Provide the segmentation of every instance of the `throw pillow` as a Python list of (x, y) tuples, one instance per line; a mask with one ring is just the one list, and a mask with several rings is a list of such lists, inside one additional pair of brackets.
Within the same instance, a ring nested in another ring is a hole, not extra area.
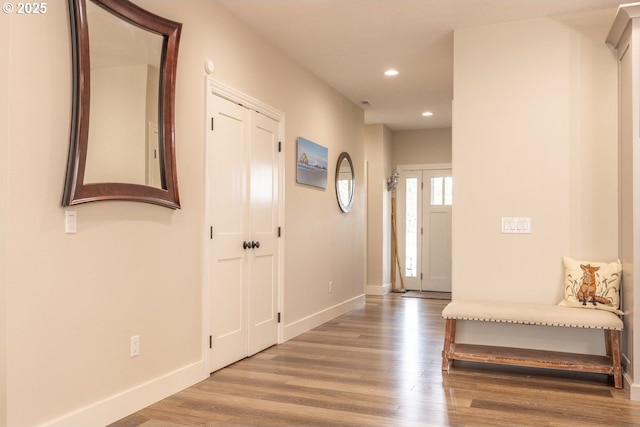
[(608, 263), (577, 260), (567, 257), (563, 257), (565, 273), (564, 280), (564, 299), (559, 305), (575, 307), (607, 310), (620, 314), (625, 314), (620, 309), (619, 287), (621, 278), (622, 266), (619, 260)]

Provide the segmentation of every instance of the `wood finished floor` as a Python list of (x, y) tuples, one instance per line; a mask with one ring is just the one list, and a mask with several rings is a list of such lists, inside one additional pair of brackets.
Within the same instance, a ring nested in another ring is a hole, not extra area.
[(350, 312), (295, 338), (212, 374), (210, 378), (115, 423), (113, 427), (130, 426), (153, 427), (185, 426), (526, 426), (640, 426), (640, 402), (630, 402), (626, 391), (614, 389), (605, 375), (569, 373), (457, 362), (448, 374), (441, 371), (441, 357), (444, 323), (439, 314), (448, 301), (407, 298), (392, 294), (383, 297), (369, 296), (364, 308)]

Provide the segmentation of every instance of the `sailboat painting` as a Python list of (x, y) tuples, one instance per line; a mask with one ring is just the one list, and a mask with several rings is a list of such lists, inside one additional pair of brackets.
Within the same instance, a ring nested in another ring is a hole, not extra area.
[(322, 146), (302, 137), (298, 137), (297, 142), (297, 169), (296, 182), (298, 183), (326, 189), (327, 185), (327, 178), (328, 152), (328, 148)]

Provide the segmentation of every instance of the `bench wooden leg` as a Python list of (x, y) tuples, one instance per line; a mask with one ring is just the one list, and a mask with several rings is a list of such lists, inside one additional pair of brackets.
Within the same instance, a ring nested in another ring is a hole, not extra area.
[(449, 359), (449, 355), (451, 350), (452, 345), (455, 343), (456, 323), (456, 319), (446, 319), (445, 329), (444, 344), (442, 354), (442, 370), (447, 371), (450, 367), (453, 361)]
[(620, 350), (620, 331), (614, 330), (605, 330), (605, 338), (607, 355), (612, 357), (612, 363), (615, 388), (623, 388), (622, 372)]

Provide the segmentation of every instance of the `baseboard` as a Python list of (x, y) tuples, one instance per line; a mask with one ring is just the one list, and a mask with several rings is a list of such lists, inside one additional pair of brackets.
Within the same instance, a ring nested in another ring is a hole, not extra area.
[(365, 303), (365, 294), (356, 297), (333, 306), (304, 318), (291, 323), (284, 326), (283, 342), (293, 338), (322, 324), (354, 309), (363, 307)]
[(632, 363), (624, 352), (621, 355), (621, 360), (623, 368), (623, 383), (624, 389), (628, 391), (628, 395), (630, 400), (636, 401), (640, 401), (640, 386), (634, 384), (628, 372), (628, 371), (632, 365)]
[(629, 389), (629, 399), (633, 401), (640, 401), (640, 385), (636, 384), (633, 383), (627, 374), (626, 372), (623, 376), (624, 382), (624, 386), (628, 391)]
[(41, 425), (42, 427), (95, 426), (104, 426), (114, 422), (199, 382), (207, 378), (204, 360), (200, 361), (164, 375), (70, 413)]
[(368, 295), (385, 295), (391, 292), (391, 285), (392, 284), (388, 283), (380, 286), (378, 285), (366, 285), (365, 290), (365, 294)]

